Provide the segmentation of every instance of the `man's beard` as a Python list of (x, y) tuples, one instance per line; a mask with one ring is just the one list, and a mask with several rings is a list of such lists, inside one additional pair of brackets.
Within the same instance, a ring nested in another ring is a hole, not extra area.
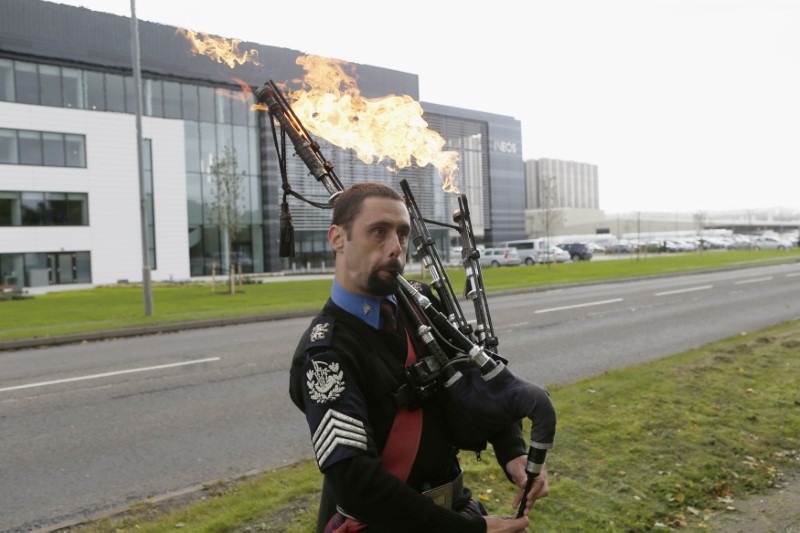
[(381, 274), (389, 270), (399, 273), (403, 273), (403, 266), (398, 259), (393, 259), (374, 268), (370, 273), (367, 280), (367, 291), (371, 294), (378, 296), (387, 296), (394, 293), (398, 287), (398, 283), (396, 278), (393, 274), (387, 279), (382, 279)]

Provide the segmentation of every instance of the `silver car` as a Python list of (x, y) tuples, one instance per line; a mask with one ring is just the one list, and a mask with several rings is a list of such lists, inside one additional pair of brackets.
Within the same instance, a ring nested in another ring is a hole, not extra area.
[(521, 259), (516, 248), (512, 247), (506, 247), (504, 248), (487, 248), (481, 252), (480, 263), (482, 267), (489, 267), (512, 266), (521, 264)]

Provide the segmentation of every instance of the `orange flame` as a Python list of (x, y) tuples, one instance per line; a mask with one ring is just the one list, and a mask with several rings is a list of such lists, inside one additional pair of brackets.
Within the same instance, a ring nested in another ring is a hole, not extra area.
[[(458, 193), (458, 151), (443, 151), (446, 141), (440, 134), (428, 128), (421, 105), (409, 96), (390, 95), (380, 98), (366, 98), (361, 95), (354, 76), (347, 74), (343, 67), (346, 62), (310, 55), (300, 57), (295, 62), (306, 70), (306, 76), (302, 82), (303, 90), (294, 92), (289, 95), (293, 110), (311, 133), (345, 149), (353, 149), (361, 160), (368, 164), (381, 163), (391, 158), (399, 169), (407, 167), (414, 162), (422, 168), (430, 164), (437, 169), (444, 191)], [(249, 62), (259, 66), (257, 51), (241, 52), (237, 48), (241, 40), (230, 40), (179, 28), (176, 33), (182, 33), (192, 44), (191, 52), (196, 55), (204, 55), (231, 68)], [(241, 85), (243, 93), (237, 94), (221, 89), (221, 94), (246, 102), (250, 100), (250, 88), (240, 80), (235, 80)], [(266, 110), (263, 105), (256, 103), (250, 108)]]
[(241, 65), (247, 62), (250, 62), (259, 67), (258, 55), (258, 51), (254, 49), (240, 53), (238, 47), (242, 40), (236, 39), (229, 40), (221, 37), (215, 37), (202, 32), (198, 33), (192, 30), (177, 28), (176, 33), (182, 34), (189, 40), (192, 45), (191, 52), (195, 55), (205, 55), (219, 63), (223, 63), (233, 70), (237, 64)]
[(399, 168), (409, 167), (414, 160), (418, 166), (424, 167), (430, 164), (436, 168), (442, 181), (442, 188), (447, 192), (458, 193), (457, 179), (458, 173), (458, 151), (442, 151), (446, 142), (440, 134), (428, 128), (421, 105), (409, 96), (390, 95), (379, 98), (366, 98), (361, 95), (354, 78), (344, 71), (342, 61), (311, 55), (298, 58), (296, 62), (308, 72), (303, 81), (303, 90), (289, 94), (293, 109), (308, 130), (313, 134), (323, 138), (340, 147), (353, 149), (361, 160), (368, 164), (378, 163), (391, 158)]

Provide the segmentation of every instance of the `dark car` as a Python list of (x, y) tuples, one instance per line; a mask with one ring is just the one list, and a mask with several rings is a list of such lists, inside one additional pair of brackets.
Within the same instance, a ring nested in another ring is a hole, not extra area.
[(593, 256), (592, 252), (584, 243), (562, 243), (557, 245), (569, 253), (572, 261), (589, 261)]

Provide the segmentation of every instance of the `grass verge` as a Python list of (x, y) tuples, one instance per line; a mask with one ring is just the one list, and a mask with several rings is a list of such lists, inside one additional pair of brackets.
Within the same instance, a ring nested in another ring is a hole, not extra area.
[[(316, 310), (329, 294), (330, 280), (306, 280), (302, 281), (245, 284), (235, 295), (224, 294), (225, 286), (218, 284), (215, 290), (207, 283), (156, 283), (153, 288), (154, 316), (143, 316), (142, 289), (139, 285), (105, 286), (87, 290), (55, 292), (29, 299), (0, 301), (0, 341), (39, 338), (67, 334), (225, 317), (246, 316), (305, 310)], [(636, 277), (800, 260), (800, 248), (789, 251), (736, 251), (633, 257), (629, 259), (487, 269), (483, 271), (487, 291), (512, 290)], [(460, 267), (447, 270), (454, 288), (459, 293), (464, 285), (464, 271)], [(418, 266), (407, 277), (420, 277)]]
[[(548, 456), (550, 496), (534, 505), (531, 531), (644, 531), (660, 528), (715, 529), (718, 515), (736, 512), (736, 500), (773, 488), (787, 473), (800, 470), (800, 392), (796, 386), (800, 368), (800, 320), (755, 333), (744, 334), (661, 360), (610, 372), (569, 385), (549, 388), (559, 416), (556, 444)], [(287, 468), (265, 473), (239, 482), (221, 483), (208, 487), (191, 504), (168, 502), (143, 504), (121, 514), (69, 529), (93, 532), (167, 532), (180, 528), (200, 532), (313, 532), (321, 479), (314, 462), (306, 460)], [(467, 483), (493, 514), (513, 514), (510, 503), (515, 491), (499, 471), (490, 448), (478, 463), (472, 453), (462, 453)]]

